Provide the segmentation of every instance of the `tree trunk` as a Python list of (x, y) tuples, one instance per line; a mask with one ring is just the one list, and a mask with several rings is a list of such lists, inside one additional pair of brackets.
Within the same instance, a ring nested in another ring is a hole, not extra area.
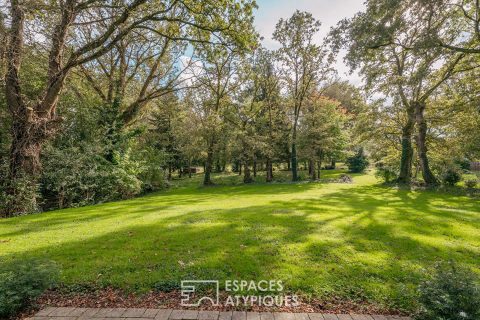
[(333, 157), (331, 160), (331, 167), (333, 170), (336, 169), (336, 161)]
[(193, 177), (192, 176), (191, 164), (191, 160), (189, 157), (188, 164), (188, 168), (189, 178)]
[(256, 178), (257, 176), (257, 162), (255, 161), (253, 161), (253, 177)]
[[(7, 193), (11, 199), (8, 203), (3, 215), (9, 217), (20, 214), (29, 213), (37, 210), (36, 193), (36, 185), (41, 170), (40, 155), (44, 139), (35, 135), (38, 130), (37, 126), (26, 119), (20, 119), (25, 117), (14, 117), (11, 131), (12, 137), (12, 141), (10, 149), (10, 156), (9, 171)], [(18, 183), (27, 184), (22, 189), (18, 188)]]
[(407, 109), (407, 122), (402, 129), (402, 152), (400, 166), (400, 173), (397, 182), (403, 184), (409, 184), (411, 181), (412, 165), (413, 157), (412, 136), (415, 122), (414, 117), (414, 112), (413, 108), (409, 107)]
[(318, 170), (317, 176), (319, 180), (321, 177), (321, 165), (322, 161), (320, 160), (318, 161), (317, 162), (317, 172)]
[(205, 162), (205, 166), (204, 183), (203, 181), (204, 186), (208, 186), (213, 184), (213, 182), (211, 180), (211, 175), (213, 164), (213, 142), (214, 141), (210, 142), (208, 147), (206, 163)]
[(297, 159), (296, 140), (296, 127), (295, 125), (293, 129), (292, 142), (291, 161), (292, 181), (298, 181), (298, 166)]
[(418, 137), (417, 139), (418, 155), (424, 181), (429, 186), (433, 186), (438, 184), (438, 181), (431, 170), (429, 166), (428, 156), (427, 154), (428, 150), (426, 144), (427, 127), (427, 123), (424, 117), (424, 113), (426, 105), (425, 103), (416, 103), (415, 106), (416, 123), (418, 128)]
[(250, 167), (248, 161), (245, 161), (244, 164), (244, 180), (243, 178), (244, 183), (249, 184), (247, 183), (252, 183), (254, 180), (251, 175), (251, 172)]
[(273, 180), (273, 167), (272, 162), (270, 158), (267, 158), (266, 163), (266, 182), (272, 182)]
[(311, 180), (313, 181), (316, 180), (315, 163), (315, 162), (313, 159), (309, 159), (308, 166), (309, 173), (310, 179)]

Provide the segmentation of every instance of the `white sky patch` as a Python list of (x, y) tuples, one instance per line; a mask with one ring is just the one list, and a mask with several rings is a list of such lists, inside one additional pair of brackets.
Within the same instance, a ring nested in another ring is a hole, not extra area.
[(180, 81), (184, 83), (184, 86), (191, 86), (194, 84), (196, 77), (202, 73), (203, 66), (201, 61), (195, 60), (190, 56), (185, 55), (181, 56), (179, 61), (180, 67), (183, 71), (179, 78)]
[[(315, 40), (320, 44), (331, 28), (337, 24), (341, 19), (352, 17), (358, 12), (365, 8), (363, 0), (256, 0), (259, 7), (255, 14), (255, 25), (261, 36), (264, 37), (263, 45), (268, 49), (277, 49), (280, 45), (271, 38), (276, 25), (280, 18), (288, 18), (297, 10), (310, 12), (318, 20), (322, 22), (321, 28)], [(336, 68), (339, 76), (343, 79), (349, 80), (352, 84), (358, 85), (362, 82), (358, 74), (349, 75), (349, 69), (343, 61), (343, 55), (337, 58)]]

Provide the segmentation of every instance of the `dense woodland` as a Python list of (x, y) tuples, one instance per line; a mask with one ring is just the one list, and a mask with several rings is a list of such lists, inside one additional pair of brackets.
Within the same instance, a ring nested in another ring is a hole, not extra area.
[[(195, 168), (204, 173), (204, 186), (216, 184), (212, 173), (232, 171), (242, 175), (245, 183), (254, 183), (258, 172), (264, 172), (267, 182), (273, 182), (278, 170), (291, 170), (293, 180), (321, 180), (321, 170), (365, 153), (384, 179), (398, 183), (437, 186), (445, 172), (465, 168), (480, 155), (480, 3), (472, 0), (367, 0), (365, 11), (339, 22), (320, 45), (313, 40), (323, 26), (310, 13), (298, 11), (277, 23), (273, 38), (280, 45), (278, 50), (267, 50), (255, 30), (253, 16), (256, 5), (253, 0), (10, 0), (2, 0), (0, 20), (2, 87), (0, 98), (0, 206), (3, 217), (51, 209), (85, 205), (130, 197), (168, 187), (169, 180), (191, 176)], [(363, 77), (363, 83), (356, 86), (341, 78), (334, 68), (335, 59), (344, 58), (353, 71)]]

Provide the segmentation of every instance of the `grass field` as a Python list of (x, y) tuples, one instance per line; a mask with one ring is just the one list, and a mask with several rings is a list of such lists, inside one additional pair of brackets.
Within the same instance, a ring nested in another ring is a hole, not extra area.
[[(415, 192), (384, 187), (371, 175), (354, 176), (354, 184), (316, 183), (238, 185), (238, 176), (224, 175), (215, 177), (224, 184), (206, 188), (199, 187), (201, 177), (181, 181), (171, 190), (131, 200), (20, 217), (0, 221), (0, 259), (7, 262), (29, 258), (49, 258), (62, 266), (62, 281), (68, 284), (84, 284), (111, 285), (135, 291), (149, 290), (156, 283), (192, 279), (208, 279), (283, 280), (288, 290), (320, 298), (340, 298), (366, 301), (396, 308), (411, 308), (416, 285), (426, 267), (432, 266), (435, 261), (452, 259), (480, 273), (480, 200), (430, 191)], [(331, 171), (325, 177), (335, 177), (341, 171)]]

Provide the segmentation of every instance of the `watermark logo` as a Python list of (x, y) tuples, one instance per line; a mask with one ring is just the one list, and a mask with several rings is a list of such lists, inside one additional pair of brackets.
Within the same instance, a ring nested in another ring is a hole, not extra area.
[[(196, 307), (200, 306), (204, 302), (210, 302), (212, 306), (219, 306), (219, 281), (215, 280), (182, 280), (181, 283), (181, 305), (188, 307)], [(206, 296), (198, 295), (198, 299), (196, 294), (201, 286), (202, 289), (207, 289), (210, 294)]]
[[(225, 293), (220, 296), (220, 281), (216, 280), (183, 280), (181, 283), (181, 305), (187, 307), (197, 307), (206, 303), (215, 306), (236, 307), (241, 306), (250, 307), (254, 306), (273, 307), (295, 307), (299, 305), (299, 301), (297, 295), (287, 295), (283, 294), (284, 287), (282, 281), (272, 280), (251, 281), (243, 280), (226, 280), (223, 284), (222, 282)], [(248, 295), (242, 294), (246, 292), (250, 293)]]

